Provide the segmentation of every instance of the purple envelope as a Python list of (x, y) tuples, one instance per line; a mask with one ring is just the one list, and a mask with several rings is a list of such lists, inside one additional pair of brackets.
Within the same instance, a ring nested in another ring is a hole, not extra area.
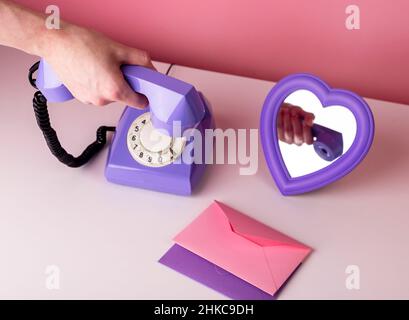
[(162, 264), (169, 267), (174, 270), (225, 295), (230, 298), (240, 300), (271, 300), (276, 298), (274, 297), (223, 269), (182, 247), (176, 244), (175, 243), (159, 261)]

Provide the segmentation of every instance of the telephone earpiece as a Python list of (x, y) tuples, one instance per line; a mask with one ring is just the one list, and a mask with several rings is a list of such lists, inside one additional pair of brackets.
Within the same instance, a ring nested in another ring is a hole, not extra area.
[(44, 96), (48, 101), (53, 102), (63, 102), (74, 99), (74, 97), (71, 93), (60, 80), (49, 64), (43, 59), (41, 59), (38, 66), (37, 76), (35, 81), (36, 87)]
[(339, 157), (343, 154), (343, 140), (342, 133), (320, 125), (314, 124), (312, 128), (312, 134), (314, 138), (313, 146), (316, 153), (324, 160), (328, 161), (332, 161)]

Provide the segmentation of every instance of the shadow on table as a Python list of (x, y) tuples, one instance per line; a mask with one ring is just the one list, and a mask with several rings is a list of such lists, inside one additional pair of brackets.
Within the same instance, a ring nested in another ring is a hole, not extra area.
[(366, 158), (348, 175), (333, 184), (315, 192), (319, 194), (342, 193), (346, 190), (348, 193), (355, 192), (359, 192), (365, 189), (376, 188), (382, 188), (385, 184), (393, 188), (396, 182), (401, 181), (405, 177), (409, 177), (409, 144), (405, 145), (405, 141), (409, 140), (409, 113), (407, 113), (407, 119), (404, 118), (398, 119), (387, 114), (381, 114), (376, 118), (375, 129), (375, 137), (371, 148)]

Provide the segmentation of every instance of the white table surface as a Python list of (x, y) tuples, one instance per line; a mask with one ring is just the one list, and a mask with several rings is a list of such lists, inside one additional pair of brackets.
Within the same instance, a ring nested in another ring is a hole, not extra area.
[[(354, 172), (327, 188), (303, 196), (289, 197), (281, 196), (267, 170), (260, 147), (258, 173), (252, 176), (239, 176), (239, 165), (215, 165), (210, 168), (196, 193), (189, 198), (115, 185), (107, 182), (103, 174), (107, 149), (86, 167), (75, 169), (65, 167), (52, 157), (35, 122), (31, 102), (33, 91), (27, 80), (27, 70), (36, 59), (12, 49), (0, 47), (1, 80), (0, 127), (1, 142), (0, 162), (0, 298), (176, 299), (224, 299), (222, 295), (161, 265), (157, 261), (172, 244), (172, 237), (188, 224), (215, 198), (311, 246), (315, 250), (281, 292), (279, 299), (320, 298), (326, 299), (387, 298), (409, 298), (409, 106), (367, 99), (375, 115), (376, 133), (374, 144), (367, 158)], [(194, 84), (211, 101), (218, 126), (222, 128), (257, 128), (262, 104), (273, 83), (264, 81), (175, 66), (170, 75)], [(100, 124), (115, 125), (124, 107), (118, 104), (103, 107), (83, 106), (78, 101), (51, 106), (50, 111), (53, 124), (67, 150), (78, 155), (95, 137), (95, 130)], [(345, 267), (356, 264), (360, 268), (361, 290), (348, 290), (345, 285)], [(49, 290), (46, 286), (46, 266), (56, 265), (60, 271), (60, 290)], [(156, 64), (163, 73), (168, 64)]]

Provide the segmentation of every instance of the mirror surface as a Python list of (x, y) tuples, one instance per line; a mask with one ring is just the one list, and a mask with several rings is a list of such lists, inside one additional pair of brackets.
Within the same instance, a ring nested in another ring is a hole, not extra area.
[(292, 178), (303, 176), (315, 172), (324, 168), (337, 160), (345, 154), (351, 146), (355, 138), (357, 127), (356, 120), (351, 111), (342, 106), (330, 106), (323, 108), (321, 103), (317, 97), (311, 92), (306, 90), (297, 90), (289, 95), (284, 101), (278, 114), (276, 127), (280, 151), (288, 172)]

